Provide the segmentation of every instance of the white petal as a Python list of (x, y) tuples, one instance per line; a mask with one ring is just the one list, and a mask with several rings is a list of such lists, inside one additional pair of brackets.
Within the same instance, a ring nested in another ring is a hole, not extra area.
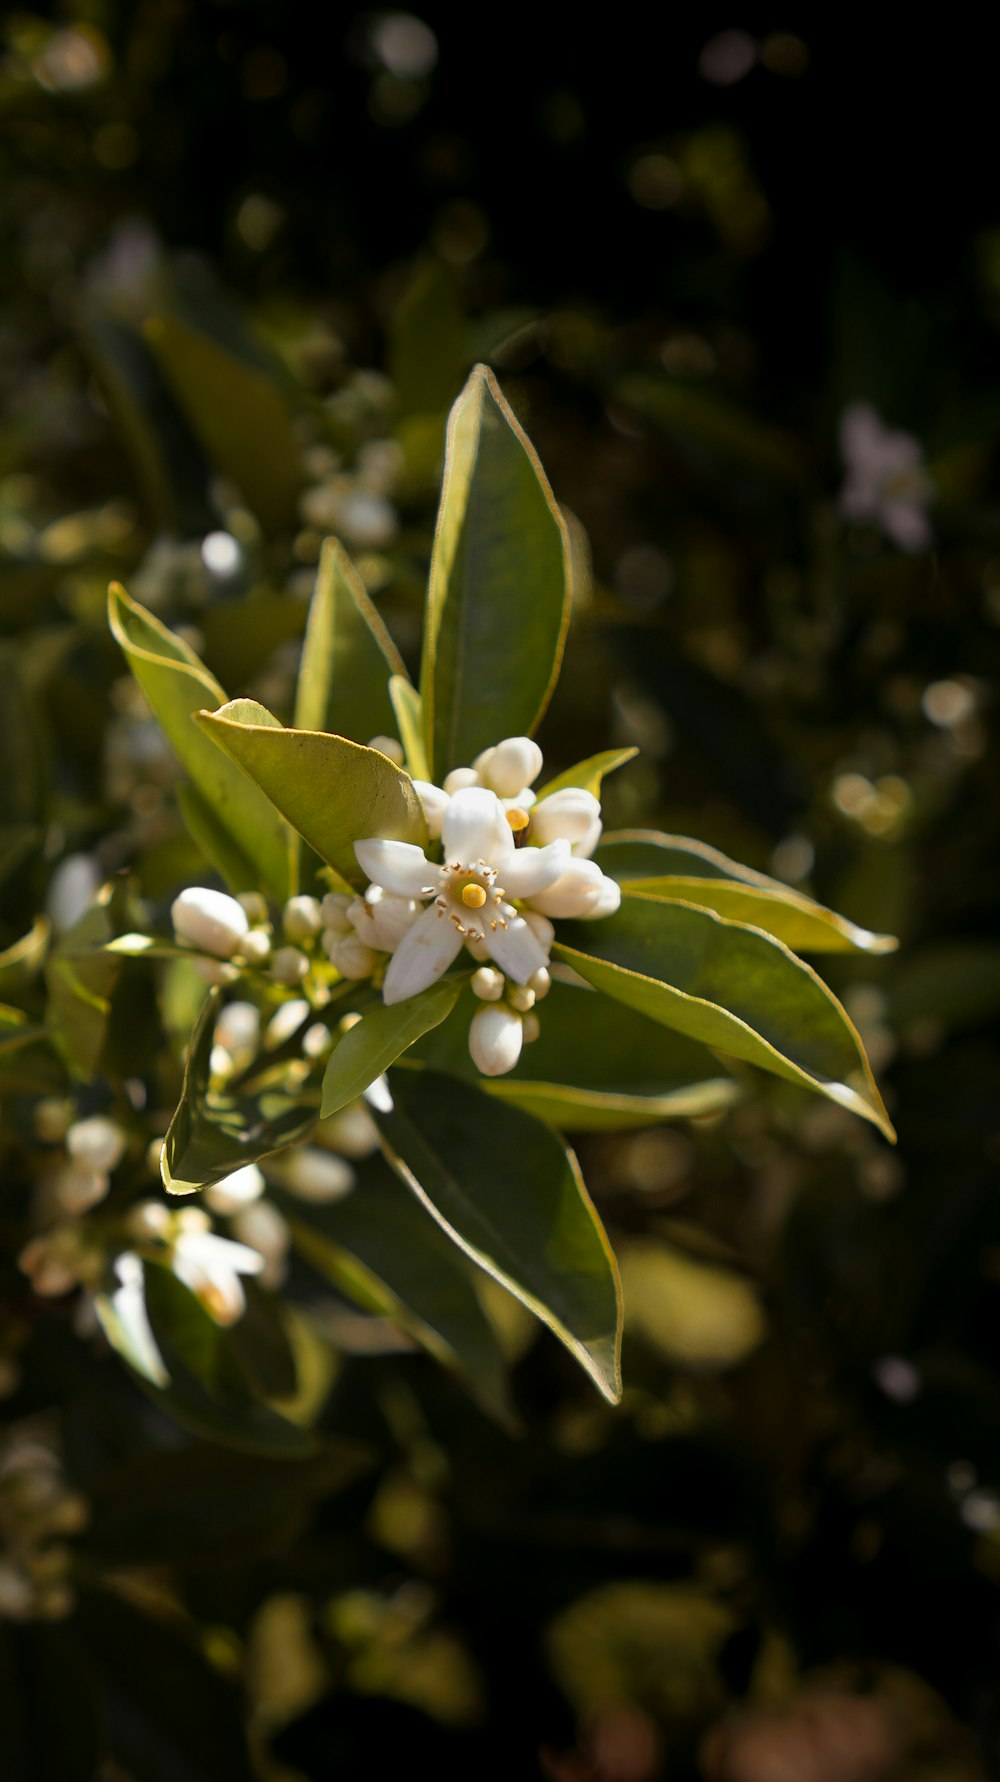
[(532, 809), (530, 834), (533, 843), (542, 846), (560, 837), (570, 841), (577, 856), (589, 856), (601, 834), (600, 804), (597, 799), (583, 788), (567, 787), (538, 802)]
[(524, 985), (535, 972), (548, 964), (548, 955), (531, 929), (521, 916), (514, 915), (512, 919), (508, 918), (508, 928), (488, 932), (486, 936), (486, 950), (509, 978)]
[(460, 790), (476, 787), (480, 785), (479, 775), (474, 768), (460, 767), (451, 771), (445, 778), (443, 785), (443, 791), (450, 797)]
[(442, 831), (445, 862), (467, 864), (482, 860), (488, 864), (498, 866), (514, 853), (513, 837), (504, 809), (495, 793), (479, 787), (470, 787), (458, 791), (451, 799), (443, 820)]
[(542, 753), (537, 744), (527, 736), (507, 738), (477, 758), (475, 765), (483, 781), (502, 797), (512, 797), (535, 780), (543, 764)]
[(214, 1212), (226, 1215), (237, 1213), (243, 1207), (258, 1199), (263, 1194), (265, 1187), (264, 1177), (256, 1164), (247, 1164), (205, 1189), (205, 1200)]
[(449, 794), (443, 789), (430, 782), (414, 779), (413, 786), (418, 795), (430, 835), (435, 839), (440, 836), (443, 818), (449, 802)]
[(438, 888), (439, 869), (431, 864), (419, 847), (396, 840), (378, 839), (367, 839), (355, 843), (355, 853), (362, 869), (373, 882), (388, 890), (404, 897), (417, 897), (429, 887)]
[(503, 889), (507, 895), (518, 898), (528, 898), (554, 884), (566, 869), (570, 859), (570, 843), (560, 838), (543, 847), (523, 847), (503, 864)]
[(504, 1004), (481, 1007), (473, 1017), (469, 1032), (469, 1050), (475, 1064), (483, 1074), (491, 1077), (504, 1074), (514, 1067), (520, 1055), (523, 1039), (523, 1025), (520, 1016)]
[(442, 975), (461, 949), (463, 938), (454, 922), (433, 904), (420, 917), (404, 937), (390, 961), (383, 987), (384, 1002), (390, 1005), (403, 1001), (425, 989)]
[(561, 877), (551, 886), (531, 899), (533, 907), (548, 917), (565, 918), (585, 918), (610, 914), (619, 907), (621, 892), (615, 880), (609, 879), (593, 861), (574, 857)]

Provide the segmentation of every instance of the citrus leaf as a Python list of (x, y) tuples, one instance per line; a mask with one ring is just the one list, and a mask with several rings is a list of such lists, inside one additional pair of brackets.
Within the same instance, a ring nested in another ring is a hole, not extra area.
[(329, 537), (323, 546), (309, 614), (297, 688), (294, 723), (297, 729), (332, 732), (364, 744), (374, 734), (394, 732), (394, 714), (388, 691), (389, 675), (405, 673), (403, 662), (342, 543)]
[(578, 763), (546, 784), (537, 794), (537, 800), (541, 801), (555, 792), (568, 788), (582, 788), (588, 791), (596, 798), (600, 799), (603, 777), (632, 759), (639, 753), (637, 747), (626, 747), (619, 749), (602, 751)]
[(323, 1083), (322, 1116), (330, 1116), (357, 1098), (422, 1035), (442, 1022), (453, 1009), (463, 982), (459, 976), (440, 980), (421, 993), (389, 1008), (380, 1002), (371, 1005), (338, 1041), (326, 1067)]

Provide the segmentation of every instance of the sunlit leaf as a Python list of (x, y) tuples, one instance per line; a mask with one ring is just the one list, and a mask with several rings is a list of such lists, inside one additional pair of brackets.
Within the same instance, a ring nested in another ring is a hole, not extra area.
[(631, 1007), (710, 1046), (810, 1088), (875, 1124), (890, 1139), (895, 1137), (860, 1040), (846, 1012), (815, 972), (772, 937), (706, 910), (637, 894), (628, 896), (617, 914), (598, 921), (565, 926), (553, 952), (598, 989)]
[(389, 681), (389, 692), (399, 734), (403, 745), (407, 769), (414, 778), (430, 780), (430, 767), (427, 757), (424, 736), (422, 704), (419, 694), (406, 677), (395, 673)]
[(558, 791), (568, 788), (583, 788), (600, 800), (603, 779), (606, 775), (636, 757), (639, 751), (634, 746), (619, 749), (603, 751), (578, 763), (544, 785), (536, 795), (539, 801)]
[(504, 1106), (470, 1084), (431, 1071), (395, 1069), (390, 1076), (393, 1111), (375, 1113), (390, 1161), (416, 1196), (462, 1250), (517, 1297), (559, 1337), (609, 1400), (619, 1397), (620, 1298), (614, 1258), (573, 1156), (553, 1131), (518, 1108)]
[(373, 835), (426, 845), (427, 834), (421, 806), (409, 776), (382, 754), (337, 735), (283, 728), (253, 701), (235, 701), (216, 712), (201, 711), (196, 719), (201, 732), (238, 764), (313, 849), (352, 885), (365, 883), (354, 852), (354, 842)]
[(477, 366), (450, 416), (444, 480), (431, 566), (420, 689), (432, 776), (437, 779), (506, 735), (531, 733), (544, 711), (558, 672), (568, 618), (569, 549), (566, 528), (532, 446), (508, 407), (491, 372)]

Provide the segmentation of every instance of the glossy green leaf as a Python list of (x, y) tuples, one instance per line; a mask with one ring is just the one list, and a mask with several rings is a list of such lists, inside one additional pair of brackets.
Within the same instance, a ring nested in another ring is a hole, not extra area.
[(429, 1217), (380, 1156), (373, 1157), (358, 1166), (359, 1178), (354, 1191), (330, 1205), (308, 1205), (284, 1195), (280, 1202), (302, 1256), (365, 1309), (390, 1317), (440, 1362), (457, 1372), (489, 1410), (509, 1422), (510, 1412), (503, 1359), (495, 1333), (481, 1307), (472, 1282), (470, 1264), (436, 1222)]
[(590, 792), (595, 798), (600, 799), (603, 779), (606, 775), (636, 757), (639, 751), (634, 746), (619, 749), (602, 751), (578, 763), (546, 784), (537, 794), (538, 801), (545, 799), (553, 793), (568, 788), (582, 788)]
[(0, 952), (0, 996), (7, 997), (23, 993), (42, 968), (49, 939), (50, 925), (46, 917), (38, 915), (27, 933), (7, 948)]
[(358, 1097), (421, 1036), (444, 1021), (454, 1007), (463, 983), (461, 976), (441, 979), (421, 993), (389, 1008), (380, 1001), (372, 1004), (338, 1041), (327, 1063), (323, 1083), (322, 1116), (330, 1116)]
[(324, 543), (310, 608), (297, 688), (294, 722), (296, 729), (335, 733), (360, 743), (379, 733), (392, 734), (396, 726), (388, 688), (390, 675), (405, 675), (403, 662), (344, 547), (336, 539), (328, 538)]
[[(235, 701), (216, 712), (199, 712), (197, 722), (201, 732), (236, 762), (314, 850), (352, 885), (365, 883), (354, 852), (354, 842), (374, 835), (426, 845), (427, 833), (420, 803), (409, 776), (382, 754), (337, 735), (282, 728), (261, 708), (248, 701)], [(254, 709), (270, 721), (252, 720)]]
[(144, 335), (184, 413), (212, 461), (234, 481), (267, 532), (294, 525), (297, 515), (297, 499), (302, 480), (301, 450), (291, 405), (278, 370), (271, 367), (262, 351), (252, 359), (175, 316), (162, 314), (148, 320)]
[(620, 1004), (615, 1006), (599, 993), (554, 981), (549, 995), (535, 1008), (541, 1030), (537, 1040), (525, 1046), (513, 1071), (496, 1079), (480, 1079), (468, 1052), (468, 1028), (477, 1005), (471, 991), (465, 990), (454, 1018), (419, 1042), (414, 1055), (436, 1067), (475, 1081), (492, 1097), (521, 1107), (560, 1128), (573, 1131), (621, 1129), (660, 1120), (703, 1115), (730, 1106), (741, 1094), (741, 1086), (723, 1071), (714, 1055), (701, 1045)]
[(599, 921), (564, 926), (553, 953), (605, 994), (710, 1046), (810, 1088), (875, 1124), (890, 1140), (895, 1136), (859, 1037), (844, 1009), (814, 971), (774, 938), (703, 909), (638, 894), (627, 896), (617, 914)]
[(449, 419), (444, 479), (431, 565), (420, 688), (428, 753), (435, 780), (507, 735), (533, 732), (551, 696), (561, 659), (569, 611), (569, 547), (566, 529), (534, 450), (505, 401), (492, 374), (481, 365), (474, 370)]
[(575, 1158), (552, 1130), (520, 1109), (502, 1105), (475, 1086), (428, 1070), (397, 1069), (390, 1074), (392, 1111), (375, 1113), (389, 1160), (415, 1195), (465, 1253), (520, 1300), (558, 1336), (610, 1401), (616, 1402), (621, 1390), (619, 1363), (621, 1316), (617, 1268), (604, 1230), (586, 1191)]
[(297, 1061), (278, 1060), (252, 1080), (252, 1085), (227, 1088), (212, 1084), (210, 1066), (214, 1027), (220, 1004), (216, 994), (206, 999), (191, 1039), (180, 1102), (169, 1127), (161, 1155), (161, 1174), (167, 1191), (180, 1195), (196, 1192), (237, 1169), (304, 1138), (318, 1117), (318, 1073), (303, 1082)]
[(243, 864), (253, 863), (252, 887), (264, 886), (280, 902), (290, 894), (290, 849), (287, 829), (271, 803), (192, 721), (192, 715), (210, 704), (223, 704), (227, 696), (190, 648), (124, 592), (116, 583), (109, 590), (109, 626), (178, 757), (210, 815), (210, 822), (225, 837), (219, 848), (238, 879), (229, 880), (235, 890), (248, 888)]
[(407, 768), (413, 778), (430, 780), (430, 769), (425, 747), (422, 704), (419, 693), (404, 675), (394, 674), (389, 681), (389, 693), (400, 738), (403, 746)]
[(727, 918), (755, 926), (783, 941), (792, 951), (888, 953), (898, 946), (895, 937), (868, 931), (790, 887), (727, 858), (721, 851), (689, 838), (639, 831), (624, 831), (604, 837), (593, 855), (605, 872), (617, 879), (626, 889), (665, 898), (674, 898), (710, 909)]

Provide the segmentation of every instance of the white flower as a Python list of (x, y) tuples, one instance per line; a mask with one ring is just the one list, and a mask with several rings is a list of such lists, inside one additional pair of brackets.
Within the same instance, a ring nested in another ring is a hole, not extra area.
[(175, 934), (178, 941), (221, 959), (231, 959), (250, 929), (247, 915), (236, 899), (216, 890), (202, 887), (188, 887), (172, 903), (171, 913)]
[(869, 520), (904, 551), (915, 552), (928, 548), (932, 535), (925, 508), (932, 488), (925, 469), (922, 449), (917, 439), (905, 432), (888, 430), (869, 403), (854, 402), (845, 409), (840, 423), (840, 441), (847, 474), (839, 499), (840, 512), (847, 518)]
[(355, 1175), (350, 1164), (342, 1157), (316, 1146), (305, 1146), (293, 1152), (284, 1160), (281, 1178), (283, 1185), (299, 1199), (312, 1204), (328, 1204), (343, 1198), (354, 1187)]
[(543, 758), (540, 748), (532, 739), (523, 736), (508, 738), (481, 753), (472, 765), (481, 783), (503, 798), (515, 798), (530, 786), (541, 771)]
[(560, 918), (595, 918), (612, 914), (620, 907), (621, 889), (616, 881), (603, 873), (598, 865), (589, 859), (572, 857), (562, 875), (548, 887), (534, 895), (531, 900), (533, 908), (545, 916)]
[(145, 1301), (143, 1264), (141, 1258), (132, 1252), (124, 1252), (115, 1259), (114, 1270), (119, 1284), (110, 1295), (111, 1307), (128, 1335), (131, 1358), (135, 1367), (154, 1384), (161, 1387), (168, 1385), (169, 1377), (151, 1327)]
[(431, 839), (440, 837), (443, 819), (449, 802), (450, 792), (424, 780), (415, 779), (412, 784), (418, 795)]
[(94, 1169), (70, 1159), (58, 1172), (53, 1185), (56, 1204), (61, 1212), (71, 1217), (79, 1217), (103, 1201), (107, 1196), (110, 1185), (110, 1177), (104, 1170)]
[(469, 1048), (473, 1061), (483, 1075), (498, 1076), (509, 1072), (517, 1062), (522, 1048), (523, 1036), (523, 1023), (519, 1014), (504, 1003), (482, 1005), (471, 1020), (469, 1032)]
[(254, 1164), (248, 1164), (231, 1173), (206, 1189), (204, 1198), (213, 1211), (225, 1215), (232, 1215), (258, 1199), (265, 1190), (265, 1181), (260, 1169)]
[(126, 1136), (114, 1122), (104, 1116), (96, 1115), (72, 1124), (66, 1135), (66, 1148), (75, 1162), (91, 1170), (109, 1172), (115, 1169), (126, 1149)]
[(380, 953), (353, 932), (343, 936), (328, 933), (324, 938), (324, 948), (331, 962), (344, 978), (361, 979), (370, 976), (380, 962)]
[(600, 803), (592, 794), (583, 788), (565, 787), (533, 804), (530, 819), (530, 833), (532, 842), (539, 846), (560, 838), (570, 841), (574, 857), (589, 857), (596, 846), (602, 831)]
[(261, 1274), (265, 1260), (257, 1250), (212, 1233), (202, 1214), (196, 1221), (190, 1217), (197, 1209), (186, 1210), (177, 1216), (186, 1222), (175, 1237), (172, 1247), (172, 1271), (198, 1298), (215, 1321), (221, 1325), (233, 1324), (242, 1314), (246, 1303), (240, 1276)]
[(370, 886), (364, 896), (354, 899), (346, 911), (356, 933), (366, 944), (377, 951), (393, 952), (422, 912), (417, 900), (396, 895), (376, 884)]
[(263, 1264), (260, 1273), (261, 1283), (274, 1289), (283, 1284), (287, 1271), (287, 1257), (291, 1241), (289, 1227), (279, 1210), (268, 1201), (259, 1201), (243, 1208), (233, 1219), (232, 1227), (240, 1241), (261, 1256)]
[(467, 943), (479, 957), (485, 952), (514, 982), (524, 983), (547, 962), (547, 954), (526, 922), (507, 898), (530, 899), (557, 882), (571, 863), (569, 844), (561, 839), (541, 848), (516, 848), (506, 813), (496, 794), (482, 787), (466, 787), (453, 795), (443, 820), (442, 837), (445, 864), (433, 864), (415, 844), (372, 838), (358, 842), (354, 848), (360, 865), (374, 883), (404, 898), (434, 899), (407, 931), (391, 958), (383, 987), (384, 1001), (391, 1005), (413, 996), (439, 978)]

